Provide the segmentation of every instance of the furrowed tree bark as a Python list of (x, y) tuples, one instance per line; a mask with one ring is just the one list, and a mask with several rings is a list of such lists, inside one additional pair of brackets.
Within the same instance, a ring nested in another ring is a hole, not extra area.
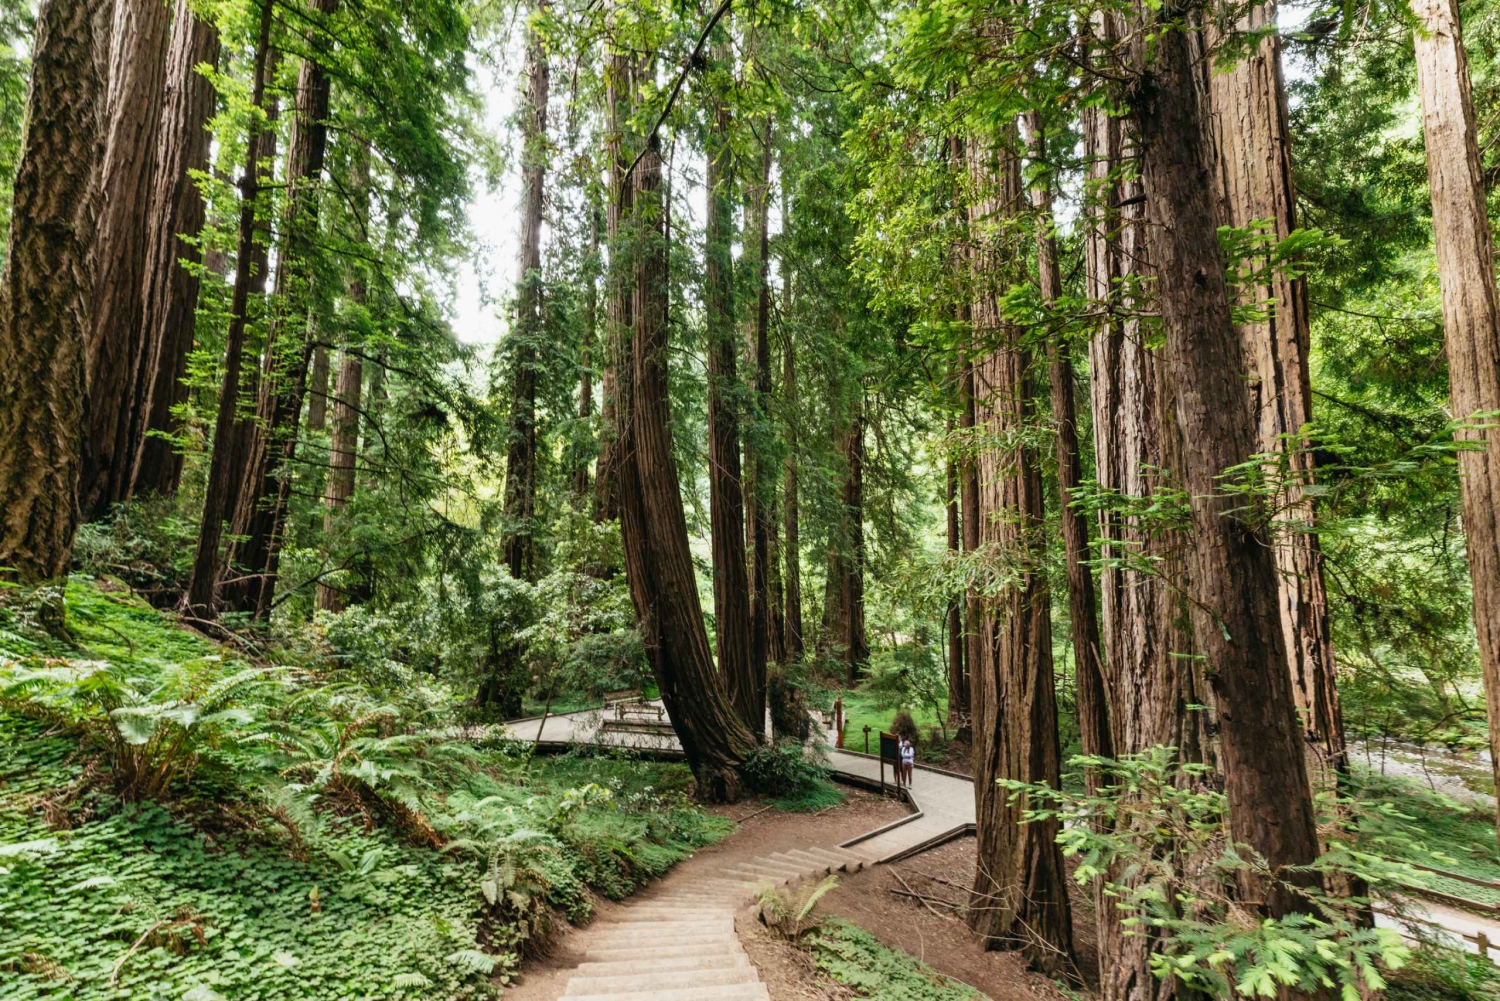
[[(799, 413), (795, 367), (795, 346), (789, 329), (783, 328), (783, 394), (788, 412), (785, 428), (787, 448), (783, 486), (783, 507), (786, 657), (790, 663), (800, 660), (805, 656), (800, 567), (800, 522), (796, 426)], [(789, 273), (783, 276), (789, 291), (791, 278)]]
[[(964, 554), (972, 554), (980, 547), (980, 527), (978, 464), (973, 451), (975, 446), (974, 432), (976, 420), (975, 383), (973, 365), (975, 347), (972, 331), (960, 356), (960, 408), (959, 420), (961, 449), (957, 472), (959, 484), (960, 524)], [(964, 659), (967, 669), (965, 677), (968, 687), (962, 694), (963, 705), (973, 711), (973, 672), (980, 663), (982, 654), (979, 632), (979, 607), (974, 595), (966, 593), (962, 600), (963, 630), (965, 641)], [(971, 323), (972, 307), (965, 305), (959, 308), (959, 323)]]
[[(1074, 494), (1083, 482), (1075, 399), (1074, 374), (1067, 345), (1054, 337), (1047, 346), (1051, 408), (1056, 430), (1055, 444), (1060, 506), (1060, 522), (1068, 581), (1070, 622), (1074, 657), (1076, 702), (1082, 750), (1085, 755), (1110, 758), (1114, 755), (1106, 684), (1104, 674), (1095, 587), (1089, 560), (1088, 528), (1085, 516), (1076, 508)], [(1035, 217), (1039, 285), (1043, 302), (1054, 305), (1063, 295), (1053, 214), (1049, 158), (1041, 115), (1034, 110), (1025, 116), (1033, 162), (1044, 171), (1031, 187), (1030, 198)], [(1097, 791), (1098, 775), (1092, 768), (1085, 775), (1091, 791)]]
[(1452, 0), (1420, 0), (1412, 6), (1420, 24), (1414, 38), (1449, 372), (1452, 411), (1459, 419), (1475, 423), (1455, 436), (1467, 446), (1459, 455), (1464, 526), (1472, 588), (1473, 609), (1485, 689), (1493, 773), (1500, 782), (1500, 518), (1495, 507), (1500, 496), (1500, 437), (1491, 427), (1500, 408), (1500, 302), (1497, 298), (1494, 242), (1486, 211), (1486, 192), (1480, 166), (1474, 104), (1458, 4)]
[(865, 545), (863, 519), (863, 469), (865, 456), (863, 388), (856, 385), (841, 443), (844, 464), (839, 545), (834, 550), (834, 579), (838, 597), (837, 639), (845, 666), (847, 684), (853, 687), (869, 662), (869, 649), (866, 631), (864, 592)]
[[(1142, 171), (1159, 305), (1166, 334), (1165, 354), (1180, 437), (1184, 485), (1190, 497), (1191, 536), (1187, 559), (1193, 604), (1194, 635), (1218, 706), (1230, 834), (1264, 857), (1273, 868), (1311, 863), (1319, 851), (1300, 726), (1296, 718), (1278, 600), (1279, 581), (1262, 505), (1224, 490), (1219, 478), (1254, 455), (1257, 445), (1243, 383), (1247, 369), (1243, 346), (1232, 321), (1224, 261), (1218, 243), (1210, 163), (1196, 96), (1188, 38), (1176, 28), (1152, 34), (1156, 48), (1148, 54), (1143, 30), (1136, 33), (1133, 55), (1138, 73), (1126, 97), (1142, 148)], [(1247, 872), (1241, 875), (1243, 898), (1261, 902), (1265, 913), (1276, 915), (1306, 908), (1305, 899), (1279, 882), (1268, 884)], [(1170, 6), (1157, 15), (1164, 20), (1183, 17), (1184, 9)], [(1288, 873), (1290, 882), (1305, 882), (1316, 877)]]
[(310, 430), (325, 430), (327, 423), (327, 396), (331, 371), (331, 364), (328, 350), (321, 346), (316, 346), (313, 351), (309, 384), (307, 415), (307, 425)]
[(181, 477), (182, 457), (163, 434), (175, 434), (179, 426), (172, 409), (187, 401), (186, 366), (194, 343), (196, 308), (201, 278), (183, 262), (200, 262), (203, 250), (187, 241), (200, 235), (205, 217), (205, 202), (192, 172), (207, 170), (211, 136), (207, 127), (218, 100), (213, 85), (196, 67), (217, 65), (221, 42), (215, 24), (194, 14), (189, 0), (177, 0), (168, 59), (154, 188), (151, 195), (141, 324), (150, 349), (147, 368), (151, 378), (146, 412), (148, 434), (142, 445), (135, 480), (137, 493), (175, 494)]
[[(948, 707), (950, 725), (958, 725), (963, 714), (967, 712), (967, 683), (965, 669), (965, 644), (962, 608), (963, 599), (961, 595), (949, 601), (945, 616), (945, 627), (947, 634), (947, 669), (949, 700)], [(948, 550), (951, 558), (957, 558), (961, 551), (958, 495), (958, 478), (956, 465), (951, 458), (945, 464), (945, 506)], [(950, 437), (954, 428), (954, 423), (950, 418), (948, 425)]]
[(630, 178), (634, 191), (631, 211), (634, 269), (634, 324), (621, 345), (616, 423), (621, 529), (627, 577), (646, 653), (674, 728), (698, 783), (698, 795), (709, 800), (734, 800), (740, 793), (738, 769), (753, 751), (757, 739), (733, 711), (721, 675), (715, 670), (703, 619), (689, 543), (671, 431), (667, 365), (668, 344), (667, 297), (668, 265), (663, 224), (660, 151), (653, 135)]
[[(1241, 302), (1265, 309), (1264, 320), (1239, 325), (1250, 374), (1248, 385), (1260, 452), (1280, 456), (1287, 467), (1278, 492), (1275, 556), (1280, 579), (1279, 604), (1294, 695), (1304, 731), (1315, 792), (1334, 792), (1338, 775), (1347, 769), (1344, 730), (1336, 683), (1336, 670), (1314, 500), (1302, 489), (1315, 481), (1315, 460), (1301, 432), (1312, 420), (1310, 377), (1310, 324), (1306, 280), (1271, 267), (1271, 245), (1255, 260), (1240, 263), (1253, 269), (1258, 279), (1239, 290)], [(1245, 230), (1258, 221), (1271, 220), (1268, 237), (1279, 243), (1297, 229), (1289, 119), (1278, 35), (1271, 33), (1231, 68), (1215, 71), (1210, 58), (1199, 64), (1215, 127), (1216, 181), (1221, 203), (1221, 223)], [(1276, 24), (1273, 3), (1251, 6), (1234, 30), (1260, 33)], [(1218, 32), (1210, 28), (1204, 35), (1211, 46)]]
[(1020, 161), (1011, 151), (970, 142), (967, 154), (974, 191), (970, 212), (973, 268), (980, 289), (972, 308), (975, 340), (989, 349), (973, 359), (976, 425), (990, 441), (1020, 440), (1014, 445), (986, 448), (979, 456), (980, 547), (1006, 575), (999, 597), (978, 599), (980, 655), (970, 669), (978, 860), (968, 923), (990, 949), (1018, 949), (1033, 968), (1048, 972), (1070, 972), (1073, 951), (1070, 907), (1056, 821), (1020, 824), (1027, 797), (1011, 802), (1011, 794), (996, 783), (1002, 779), (1059, 786), (1061, 769), (1053, 670), (1050, 603), (1045, 566), (1045, 506), (1040, 456), (1022, 432), (1034, 418), (1029, 351), (1021, 345), (1019, 332), (1001, 316), (996, 295), (1008, 285), (1018, 249), (1012, 241), (985, 231), (1021, 211)]
[[(269, 614), (274, 597), (312, 347), (310, 335), (311, 259), (314, 249), (327, 140), (330, 91), (329, 77), (317, 59), (303, 58), (297, 77), (297, 110), (287, 148), (287, 190), (282, 223), (283, 237), (273, 293), (274, 312), (268, 329), (257, 410), (257, 430), (252, 439), (245, 494), (240, 503), (249, 520), (244, 544), (234, 548), (231, 560), (242, 583), (223, 589), (226, 602), (261, 619)], [(323, 19), (335, 12), (338, 0), (314, 0), (310, 10)]]
[[(739, 720), (754, 734), (763, 730), (763, 714), (751, 661), (751, 630), (744, 501), (742, 490), (739, 421), (736, 413), (738, 340), (736, 336), (731, 249), (733, 241), (733, 180), (730, 113), (721, 96), (715, 96), (710, 111), (707, 171), (708, 201), (705, 240), (705, 297), (708, 346), (707, 418), (713, 586), (718, 667)], [(730, 57), (728, 41), (714, 45), (713, 62), (727, 67)]]
[[(586, 429), (591, 425), (593, 416), (593, 367), (595, 360), (598, 329), (598, 279), (600, 267), (600, 211), (593, 195), (589, 202), (590, 223), (590, 246), (585, 268), (585, 328), (580, 357), (577, 413), (581, 425)], [(579, 454), (574, 471), (573, 490), (575, 502), (581, 509), (591, 492), (591, 483), (589, 457), (586, 449)]]
[(756, 311), (747, 331), (746, 358), (752, 369), (755, 406), (747, 440), (748, 457), (745, 494), (746, 529), (749, 534), (750, 598), (750, 651), (752, 679), (759, 705), (765, 704), (771, 623), (768, 568), (770, 557), (770, 468), (766, 458), (766, 423), (770, 401), (769, 321), (770, 303), (769, 272), (769, 209), (773, 122), (769, 115), (761, 120), (760, 134), (762, 154), (757, 169), (746, 187), (746, 218), (750, 221), (745, 258), (756, 300)]
[(67, 574), (79, 517), (80, 437), (94, 272), (92, 262), (103, 154), (101, 133), (104, 86), (94, 59), (95, 29), (88, 5), (61, 0), (42, 0), (37, 14), (30, 81), (26, 101), (26, 125), (13, 192), (13, 211), (0, 278), (0, 572), (27, 583), (59, 580)]
[[(527, 34), (527, 88), (520, 111), (522, 124), (522, 222), (514, 348), (512, 352), (512, 395), (504, 502), (505, 530), (501, 545), (512, 576), (518, 580), (534, 580), (536, 572), (535, 548), (532, 524), (535, 514), (537, 448), (536, 425), (537, 380), (543, 334), (542, 309), (541, 236), (547, 151), (547, 107), (549, 92), (549, 69), (543, 39), (529, 26)], [(537, 0), (535, 15), (545, 15), (546, 0)]]
[(633, 69), (625, 52), (612, 47), (606, 72), (606, 99), (609, 128), (606, 144), (610, 190), (606, 219), (609, 260), (606, 275), (606, 358), (601, 377), (601, 427), (599, 456), (596, 465), (593, 517), (596, 524), (619, 518), (619, 502), (616, 467), (616, 443), (618, 380), (619, 367), (629, 330), (633, 327), (633, 269), (628, 226), (622, 227), (633, 211), (634, 190), (627, 173), (631, 155), (624, 140), (634, 92)]
[(105, 102), (108, 125), (102, 173), (102, 207), (96, 236), (95, 275), (88, 357), (80, 496), (83, 517), (93, 521), (106, 516), (112, 505), (129, 499), (145, 430), (151, 385), (150, 348), (142, 323), (142, 290), (166, 63), (170, 34), (169, 9), (162, 0), (116, 0), (110, 45), (109, 72)]
[(268, 55), (274, 0), (263, 0), (252, 72), (251, 104), (255, 115), (247, 142), (244, 172), (240, 180), (241, 206), (237, 238), (237, 265), (226, 342), (225, 367), (216, 420), (213, 447), (192, 573), (183, 604), (195, 616), (207, 618), (215, 614), (217, 585), (219, 578), (219, 548), (225, 519), (232, 514), (235, 484), (241, 471), (238, 467), (239, 394), (251, 286), (256, 270), (254, 263), (254, 241), (261, 166), (261, 135), (267, 124), (264, 116)]

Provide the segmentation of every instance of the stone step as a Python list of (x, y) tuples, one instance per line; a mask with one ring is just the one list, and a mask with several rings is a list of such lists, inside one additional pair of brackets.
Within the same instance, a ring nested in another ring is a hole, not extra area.
[(620, 976), (638, 974), (747, 967), (749, 963), (748, 957), (741, 951), (697, 956), (681, 956), (602, 960), (598, 961), (590, 959), (580, 964), (575, 971), (577, 976)]
[(722, 969), (692, 970), (618, 976), (575, 976), (568, 979), (566, 994), (602, 994), (634, 992), (652, 990), (658, 993), (676, 988), (689, 988), (759, 983), (758, 974), (752, 966)]
[(683, 989), (657, 990), (623, 993), (593, 994), (567, 994), (558, 1001), (770, 1001), (770, 996), (764, 984), (751, 984), (695, 987)]
[(597, 926), (601, 931), (615, 931), (630, 926), (638, 927), (641, 934), (667, 936), (716, 932), (733, 933), (733, 916), (728, 912), (717, 912), (715, 916), (699, 920), (683, 920), (677, 917), (648, 915), (637, 917), (623, 916), (599, 922)]
[(688, 906), (667, 902), (660, 903), (643, 901), (625, 908), (608, 919), (612, 922), (626, 922), (638, 920), (691, 922), (720, 919), (733, 913), (733, 906), (710, 907), (699, 905)]
[(723, 871), (725, 875), (729, 877), (751, 882), (769, 881), (773, 883), (781, 883), (797, 877), (799, 874), (765, 866), (758, 864), (742, 863)]
[(769, 861), (796, 867), (805, 875), (823, 875), (829, 872), (831, 866), (828, 862), (808, 857), (798, 857), (796, 851), (785, 853), (772, 853), (765, 858)]
[(727, 955), (740, 948), (738, 940), (733, 935), (714, 939), (659, 945), (623, 942), (609, 943), (590, 946), (584, 954), (587, 962), (609, 962), (625, 960), (670, 959)]
[(794, 877), (804, 875), (807, 871), (807, 867), (803, 864), (778, 859), (772, 856), (760, 856), (742, 863), (741, 865), (784, 872), (789, 876)]
[(828, 849), (820, 847), (807, 848), (808, 853), (826, 858), (835, 865), (836, 870), (852, 873), (860, 871), (864, 867), (866, 859), (852, 852), (840, 849)]
[(623, 945), (701, 945), (707, 942), (716, 942), (735, 933), (735, 923), (728, 917), (721, 921), (716, 921), (712, 927), (704, 927), (700, 924), (669, 926), (665, 924), (595, 924), (593, 933), (589, 933), (589, 947), (608, 948), (617, 948)]
[(799, 849), (794, 849), (784, 853), (787, 857), (799, 863), (812, 867), (814, 874), (824, 874), (829, 873), (839, 868), (839, 864), (830, 859), (820, 857), (807, 850)]

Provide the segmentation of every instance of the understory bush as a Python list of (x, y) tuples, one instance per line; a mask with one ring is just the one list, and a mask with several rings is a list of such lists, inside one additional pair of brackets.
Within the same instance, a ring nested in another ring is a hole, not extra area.
[(587, 920), (593, 892), (621, 898), (734, 827), (688, 802), (689, 769), (621, 754), (534, 757), (530, 744), (456, 725), (470, 696), (387, 658), (367, 639), (383, 630), (352, 616), (329, 657), (311, 643), (295, 648), (296, 667), (266, 667), (196, 636), (131, 595), (76, 578), (67, 589), (72, 645), (42, 630), (23, 605), (0, 603), (0, 929), (0, 980), (5, 998), (275, 999), (460, 998), (491, 996), (524, 954), (538, 948), (559, 919)]
[(809, 937), (813, 957), (819, 969), (868, 998), (878, 998), (882, 1001), (982, 1001), (982, 996), (977, 991), (941, 975), (907, 953), (886, 947), (870, 933), (847, 921), (832, 918), (826, 920)]

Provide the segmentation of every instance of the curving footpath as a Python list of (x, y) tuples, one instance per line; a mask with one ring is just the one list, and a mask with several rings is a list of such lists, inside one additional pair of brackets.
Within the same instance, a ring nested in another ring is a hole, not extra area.
[[(905, 794), (915, 811), (906, 818), (860, 834), (829, 850), (850, 853), (871, 865), (894, 862), (973, 831), (976, 819), (972, 778), (918, 764), (915, 781)], [(683, 752), (674, 735), (613, 729), (605, 725), (604, 709), (508, 722), (509, 735), (554, 750), (586, 743), (607, 747), (628, 747), (647, 754), (677, 757)], [(1500, 920), (1424, 900), (1406, 899), (1403, 903), (1414, 924), (1377, 911), (1376, 925), (1395, 928), (1410, 937), (1419, 931), (1429, 936), (1436, 929), (1447, 944), (1471, 953), (1480, 951), (1474, 936), (1480, 932), (1500, 949)], [(832, 774), (840, 780), (866, 787), (879, 787), (880, 763), (876, 757), (832, 747), (837, 734), (824, 732)], [(657, 998), (764, 998), (766, 994), (702, 993), (676, 995), (658, 990), (638, 995), (566, 995), (567, 1001), (592, 1001)], [(728, 916), (745, 897), (744, 892), (722, 903)], [(893, 785), (890, 769), (886, 769), (886, 785)]]

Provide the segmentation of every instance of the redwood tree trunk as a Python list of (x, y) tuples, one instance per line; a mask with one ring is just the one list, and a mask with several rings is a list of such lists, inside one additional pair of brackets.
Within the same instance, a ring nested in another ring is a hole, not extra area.
[[(745, 489), (746, 528), (750, 536), (750, 674), (759, 705), (765, 705), (771, 621), (769, 592), (770, 528), (770, 468), (765, 456), (765, 421), (768, 414), (771, 390), (768, 334), (770, 301), (769, 278), (769, 211), (772, 121), (768, 115), (761, 122), (762, 155), (752, 183), (747, 184), (746, 216), (751, 222), (746, 256), (756, 297), (756, 312), (747, 333), (747, 357), (752, 368), (755, 405)], [(752, 241), (755, 247), (753, 254), (747, 251)]]
[[(340, 358), (333, 402), (328, 475), (325, 490), (324, 533), (332, 533), (338, 516), (354, 494), (356, 458), (358, 451), (363, 368), (360, 354), (345, 351)], [(317, 609), (338, 612), (346, 606), (345, 591), (319, 582), (315, 600)], [(358, 301), (363, 299), (362, 290), (358, 290)], [(356, 291), (351, 289), (351, 298), (356, 298)]]
[[(512, 380), (512, 397), (504, 500), (505, 530), (502, 545), (511, 576), (518, 580), (534, 580), (536, 571), (533, 529), (535, 510), (537, 450), (536, 417), (537, 376), (542, 333), (541, 235), (545, 184), (549, 71), (543, 39), (529, 29), (527, 52), (527, 88), (522, 107), (522, 171), (523, 203)], [(545, 14), (546, 0), (537, 0), (537, 14)]]
[[(976, 418), (975, 385), (973, 365), (975, 349), (972, 334), (960, 357), (960, 387), (961, 407), (959, 417), (960, 431), (964, 444), (957, 472), (959, 482), (960, 524), (964, 553), (971, 554), (978, 550), (980, 539), (979, 491), (978, 468), (973, 452), (973, 435)], [(963, 694), (963, 704), (972, 711), (973, 704), (973, 672), (981, 662), (982, 653), (978, 627), (978, 601), (969, 593), (962, 598), (963, 632), (965, 639), (964, 661), (967, 667), (966, 680), (968, 687)], [(962, 323), (971, 322), (971, 307), (961, 305), (958, 319)]]
[[(962, 608), (963, 597), (959, 595), (949, 601), (944, 622), (947, 634), (947, 668), (949, 701), (948, 706), (950, 723), (956, 725), (962, 715), (968, 711), (967, 700), (968, 687), (965, 669), (965, 645)], [(947, 546), (951, 556), (957, 557), (961, 551), (958, 493), (958, 477), (956, 464), (951, 458), (947, 461), (945, 470)], [(950, 419), (949, 426), (950, 436), (955, 423)]]
[(95, 30), (88, 5), (64, 0), (42, 0), (37, 15), (31, 78), (26, 101), (26, 127), (13, 192), (14, 205), (0, 285), (0, 567), (28, 582), (60, 579), (67, 574), (79, 516), (80, 435), (93, 278), (92, 256), (103, 150), (100, 138), (103, 84), (94, 61)]
[(83, 516), (90, 521), (105, 516), (111, 505), (129, 499), (149, 413), (149, 393), (152, 385), (151, 348), (142, 323), (142, 293), (154, 179), (170, 29), (168, 6), (161, 0), (115, 0), (105, 107), (108, 122), (102, 176), (102, 207), (98, 222), (92, 326), (89, 341), (80, 497)]
[[(174, 14), (154, 187), (151, 197), (143, 297), (142, 325), (150, 350), (148, 369), (150, 378), (147, 430), (171, 435), (179, 429), (171, 410), (186, 401), (187, 362), (194, 343), (196, 307), (201, 279), (194, 269), (182, 263), (200, 260), (201, 251), (184, 240), (199, 235), (205, 219), (204, 199), (192, 172), (207, 170), (211, 135), (206, 127), (215, 110), (216, 94), (211, 82), (196, 69), (201, 65), (216, 66), (221, 45), (215, 24), (194, 14), (189, 0), (178, 0)], [(142, 444), (136, 491), (175, 494), (181, 476), (182, 458), (170, 442), (152, 434)]]
[[(590, 198), (590, 241), (589, 256), (585, 265), (585, 330), (580, 358), (577, 412), (580, 424), (585, 430), (591, 426), (593, 414), (593, 368), (597, 351), (598, 315), (599, 231), (599, 212), (597, 203)], [(590, 495), (590, 466), (587, 448), (579, 452), (574, 471), (573, 489), (575, 502), (581, 507)]]
[(331, 374), (329, 353), (325, 347), (319, 345), (314, 347), (310, 373), (307, 412), (307, 425), (310, 430), (325, 430), (327, 423), (327, 404), (329, 384)]
[[(1026, 439), (1012, 448), (988, 448), (979, 456), (979, 544), (1004, 566), (1007, 580), (1001, 597), (979, 599), (979, 655), (970, 668), (978, 862), (968, 923), (990, 949), (1019, 949), (1032, 967), (1052, 973), (1068, 970), (1072, 955), (1071, 913), (1056, 821), (1020, 824), (1027, 802), (997, 785), (1000, 778), (1059, 786), (1060, 762), (1052, 656), (1049, 595), (1045, 567), (1045, 509), (1040, 455)], [(1022, 197), (1019, 160), (1008, 150), (989, 150), (974, 142), (968, 151), (970, 176), (978, 193), (970, 209), (975, 274), (981, 287), (973, 307), (974, 338), (992, 348), (972, 361), (976, 425), (990, 441), (1013, 436), (1034, 417), (1029, 352), (1021, 345), (1019, 332), (1002, 318), (995, 295), (1008, 285), (1019, 249), (985, 231), (1017, 211)]]
[(838, 595), (837, 639), (845, 665), (847, 683), (853, 687), (868, 664), (869, 652), (865, 621), (864, 580), (865, 553), (863, 499), (863, 469), (865, 457), (863, 399), (863, 387), (856, 387), (847, 426), (841, 439), (844, 464), (840, 539), (834, 555), (835, 585)]
[[(225, 368), (218, 406), (212, 454), (192, 573), (183, 604), (193, 615), (210, 616), (215, 612), (219, 565), (219, 548), (225, 519), (231, 515), (239, 473), (236, 443), (241, 373), (251, 286), (257, 268), (252, 266), (260, 179), (261, 135), (253, 130), (247, 141), (245, 167), (240, 181), (241, 206), (237, 238), (237, 264), (226, 343)], [(264, 109), (273, 0), (263, 0), (252, 73), (251, 105), (257, 109)]]
[[(1421, 24), (1415, 34), (1419, 94), (1421, 101), (1453, 413), (1461, 420), (1500, 410), (1500, 303), (1497, 299), (1494, 244), (1486, 213), (1486, 193), (1480, 166), (1472, 91), (1457, 0), (1421, 0), (1412, 7)], [(1456, 435), (1471, 445), (1459, 454), (1464, 524), (1472, 589), (1473, 609), (1485, 689), (1493, 773), (1500, 782), (1500, 514), (1500, 434), (1473, 427)], [(1493, 424), (1491, 417), (1474, 420), (1479, 424)]]
[[(1077, 423), (1073, 369), (1069, 357), (1069, 346), (1054, 339), (1048, 345), (1050, 400), (1056, 431), (1055, 445), (1060, 506), (1060, 522), (1069, 590), (1069, 607), (1075, 671), (1075, 689), (1082, 750), (1085, 755), (1113, 758), (1107, 688), (1104, 675), (1095, 588), (1089, 561), (1088, 529), (1085, 517), (1075, 506), (1074, 493), (1084, 481)], [(1035, 218), (1039, 283), (1043, 301), (1049, 305), (1058, 302), (1063, 292), (1054, 227), (1048, 150), (1040, 114), (1034, 111), (1026, 115), (1033, 160), (1043, 172), (1030, 191)], [(1090, 788), (1097, 788), (1096, 774), (1090, 769), (1088, 777)]]
[[(800, 567), (800, 539), (796, 421), (798, 409), (795, 369), (795, 347), (789, 331), (783, 333), (783, 395), (789, 415), (785, 423), (787, 445), (783, 489), (783, 507), (786, 657), (789, 662), (801, 660), (805, 653)], [(791, 280), (789, 274), (782, 276), (789, 289)]]
[(606, 219), (609, 256), (606, 305), (605, 362), (601, 376), (602, 418), (599, 455), (596, 466), (593, 518), (599, 523), (619, 518), (616, 435), (619, 368), (633, 322), (633, 269), (628, 221), (633, 211), (634, 186), (626, 175), (630, 160), (624, 136), (629, 120), (633, 94), (633, 68), (627, 55), (616, 49), (610, 55), (606, 81), (606, 101), (609, 126), (607, 144), (610, 191)]
[[(1179, 30), (1153, 34), (1155, 49), (1149, 52), (1142, 32), (1137, 32), (1134, 55), (1139, 75), (1128, 102), (1142, 147), (1142, 175), (1158, 284), (1156, 291), (1166, 335), (1165, 355), (1174, 394), (1185, 486), (1191, 502), (1191, 536), (1188, 555), (1195, 637), (1219, 708), (1225, 784), (1231, 835), (1262, 854), (1273, 867), (1308, 864), (1319, 854), (1300, 726), (1296, 718), (1278, 600), (1279, 580), (1267, 530), (1258, 517), (1261, 506), (1222, 489), (1219, 477), (1258, 451), (1244, 390), (1246, 364), (1242, 343), (1232, 321), (1224, 262), (1218, 243), (1209, 161), (1194, 86), (1188, 38)], [(1281, 914), (1306, 907), (1298, 894), (1243, 874), (1245, 899), (1262, 901), (1266, 913)], [(1181, 17), (1184, 11), (1167, 7), (1160, 18)], [(1287, 873), (1292, 883), (1316, 877)]]
[[(731, 257), (733, 237), (733, 189), (730, 111), (718, 97), (711, 111), (707, 172), (708, 201), (705, 240), (705, 295), (708, 347), (707, 419), (713, 585), (718, 665), (737, 715), (753, 734), (763, 730), (763, 713), (751, 661), (751, 622), (747, 572), (744, 497), (742, 492), (739, 423), (735, 410), (739, 345), (734, 326), (734, 296)], [(714, 59), (722, 65), (728, 64), (728, 44), (715, 45)]]
[(660, 153), (653, 136), (631, 179), (633, 189), (634, 328), (621, 344), (616, 428), (620, 518), (627, 577), (646, 653), (680, 743), (697, 780), (699, 796), (712, 800), (734, 800), (740, 792), (738, 769), (755, 748), (756, 737), (735, 714), (709, 648), (689, 543), (671, 431), (667, 365), (668, 346), (667, 299), (668, 264), (663, 226)]
[[(293, 476), (294, 462), (312, 349), (307, 312), (312, 276), (311, 265), (327, 139), (330, 90), (330, 79), (316, 58), (303, 58), (297, 81), (297, 111), (287, 149), (287, 194), (282, 223), (283, 236), (274, 289), (275, 312), (268, 331), (257, 412), (258, 428), (251, 445), (242, 510), (249, 518), (245, 542), (232, 553), (243, 585), (224, 589), (226, 600), (240, 610), (253, 612), (260, 619), (269, 614), (273, 602)], [(315, 0), (311, 8), (324, 18), (335, 10), (338, 0)]]

